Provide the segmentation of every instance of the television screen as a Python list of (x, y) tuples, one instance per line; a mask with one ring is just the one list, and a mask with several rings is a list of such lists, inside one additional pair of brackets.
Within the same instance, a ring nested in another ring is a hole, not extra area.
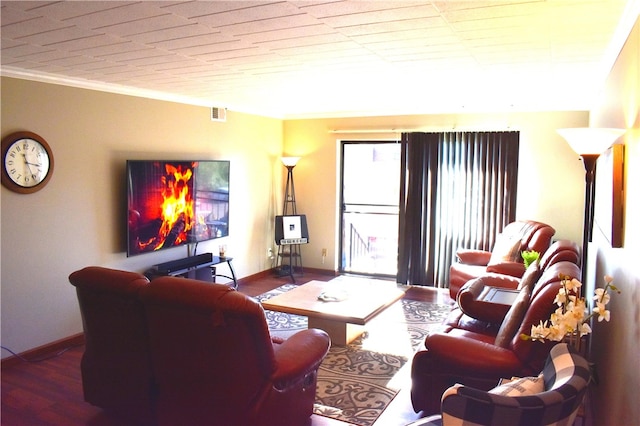
[(227, 236), (229, 232), (228, 222), (229, 214), (229, 161), (179, 161), (129, 160), (126, 167), (127, 179), (127, 200), (128, 214), (127, 237), (128, 242), (127, 257), (140, 254)]

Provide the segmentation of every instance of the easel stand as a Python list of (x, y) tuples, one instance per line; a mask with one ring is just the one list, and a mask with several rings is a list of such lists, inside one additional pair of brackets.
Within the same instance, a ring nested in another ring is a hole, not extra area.
[(276, 268), (278, 276), (283, 276), (287, 275), (291, 277), (292, 282), (295, 283), (294, 274), (303, 275), (302, 259), (300, 249), (300, 244), (289, 244), (285, 245), (280, 245), (278, 252), (278, 267)]

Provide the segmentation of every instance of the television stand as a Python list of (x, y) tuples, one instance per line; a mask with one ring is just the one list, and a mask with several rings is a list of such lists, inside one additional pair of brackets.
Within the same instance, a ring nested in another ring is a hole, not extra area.
[[(185, 258), (159, 264), (152, 266), (145, 274), (150, 280), (160, 276), (178, 276), (210, 282), (216, 283), (216, 277), (222, 277), (232, 280), (234, 289), (237, 289), (238, 285), (234, 269), (232, 263), (233, 257), (225, 257), (213, 256), (210, 252), (195, 256), (190, 256)], [(230, 275), (217, 274), (217, 265), (226, 263), (230, 271)]]

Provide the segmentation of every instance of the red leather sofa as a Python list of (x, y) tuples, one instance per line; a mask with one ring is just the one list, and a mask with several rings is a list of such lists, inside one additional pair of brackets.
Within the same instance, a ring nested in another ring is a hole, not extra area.
[[(460, 290), (457, 295), (457, 303), (461, 311), (474, 318), (496, 323), (501, 322), (510, 306), (506, 304), (489, 303), (487, 299), (491, 292), (498, 288), (510, 290), (519, 290), (525, 285), (533, 287), (538, 278), (534, 273), (538, 269), (542, 273), (557, 263), (563, 261), (571, 262), (579, 266), (581, 262), (580, 248), (575, 242), (568, 240), (559, 240), (554, 242), (539, 260), (539, 268), (527, 270), (521, 279), (507, 275), (495, 274), (486, 274), (468, 281)], [(545, 275), (551, 279), (555, 279), (552, 273)]]
[(133, 420), (135, 424), (182, 425), (296, 425), (309, 423), (315, 397), (317, 370), (330, 346), (330, 339), (324, 331), (312, 329), (300, 331), (286, 340), (270, 338), (263, 309), (259, 303), (227, 286), (174, 277), (162, 277), (150, 283), (143, 275), (98, 267), (88, 267), (70, 274), (70, 282), (76, 287), (86, 340), (86, 348), (81, 364), (85, 401)]
[(470, 317), (458, 309), (454, 310), (444, 323), (442, 329), (427, 336), (424, 343), (424, 349), (419, 351), (414, 355), (411, 374), (412, 381), (411, 398), (414, 410), (429, 415), (439, 412), (441, 397), (445, 390), (456, 383), (474, 387), (483, 390), (488, 390), (496, 386), (499, 379), (517, 376), (537, 375), (542, 368), (550, 350), (555, 342), (544, 343), (522, 339), (521, 334), (530, 334), (532, 325), (537, 325), (541, 321), (547, 320), (556, 307), (554, 301), (561, 284), (560, 274), (581, 278), (580, 268), (573, 262), (558, 262), (544, 271), (532, 289), (524, 285), (500, 324), (491, 323)]
[(461, 248), (456, 251), (457, 261), (450, 266), (449, 289), (451, 298), (456, 299), (458, 291), (469, 280), (488, 273), (495, 273), (517, 277), (521, 277), (525, 271), (524, 262), (521, 256), (522, 251), (536, 250), (542, 256), (547, 250), (551, 244), (551, 240), (556, 230), (547, 224), (530, 220), (514, 221), (507, 225), (497, 237), (492, 251)]

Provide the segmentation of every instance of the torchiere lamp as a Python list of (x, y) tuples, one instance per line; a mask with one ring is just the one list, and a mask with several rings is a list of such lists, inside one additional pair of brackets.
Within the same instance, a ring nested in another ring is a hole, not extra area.
[(568, 128), (556, 130), (568, 143), (575, 152), (580, 155), (583, 161), (586, 173), (585, 180), (585, 199), (583, 232), (582, 255), (582, 281), (586, 280), (587, 266), (587, 251), (588, 243), (591, 239), (592, 235), (594, 215), (595, 175), (597, 158), (616, 141), (621, 135), (625, 133), (624, 129), (602, 128)]
[[(287, 178), (284, 197), (283, 208), (283, 216), (292, 215), (297, 215), (294, 181), (293, 178), (293, 169), (301, 157), (281, 157), (281, 161), (287, 169)], [(284, 249), (285, 245), (280, 244), (278, 252), (277, 267), (281, 274), (285, 265), (282, 262), (284, 257), (288, 257), (289, 261), (288, 270), (288, 274), (295, 284), (294, 270), (297, 266), (302, 272), (302, 258), (299, 244), (287, 244), (288, 249)]]
[[(283, 215), (292, 214), (297, 214), (296, 207), (295, 190), (293, 178), (293, 169), (296, 165), (300, 157), (282, 157), (281, 160), (283, 164), (288, 170), (285, 192), (283, 211)], [(290, 213), (288, 210), (289, 203), (291, 204), (292, 210)]]

